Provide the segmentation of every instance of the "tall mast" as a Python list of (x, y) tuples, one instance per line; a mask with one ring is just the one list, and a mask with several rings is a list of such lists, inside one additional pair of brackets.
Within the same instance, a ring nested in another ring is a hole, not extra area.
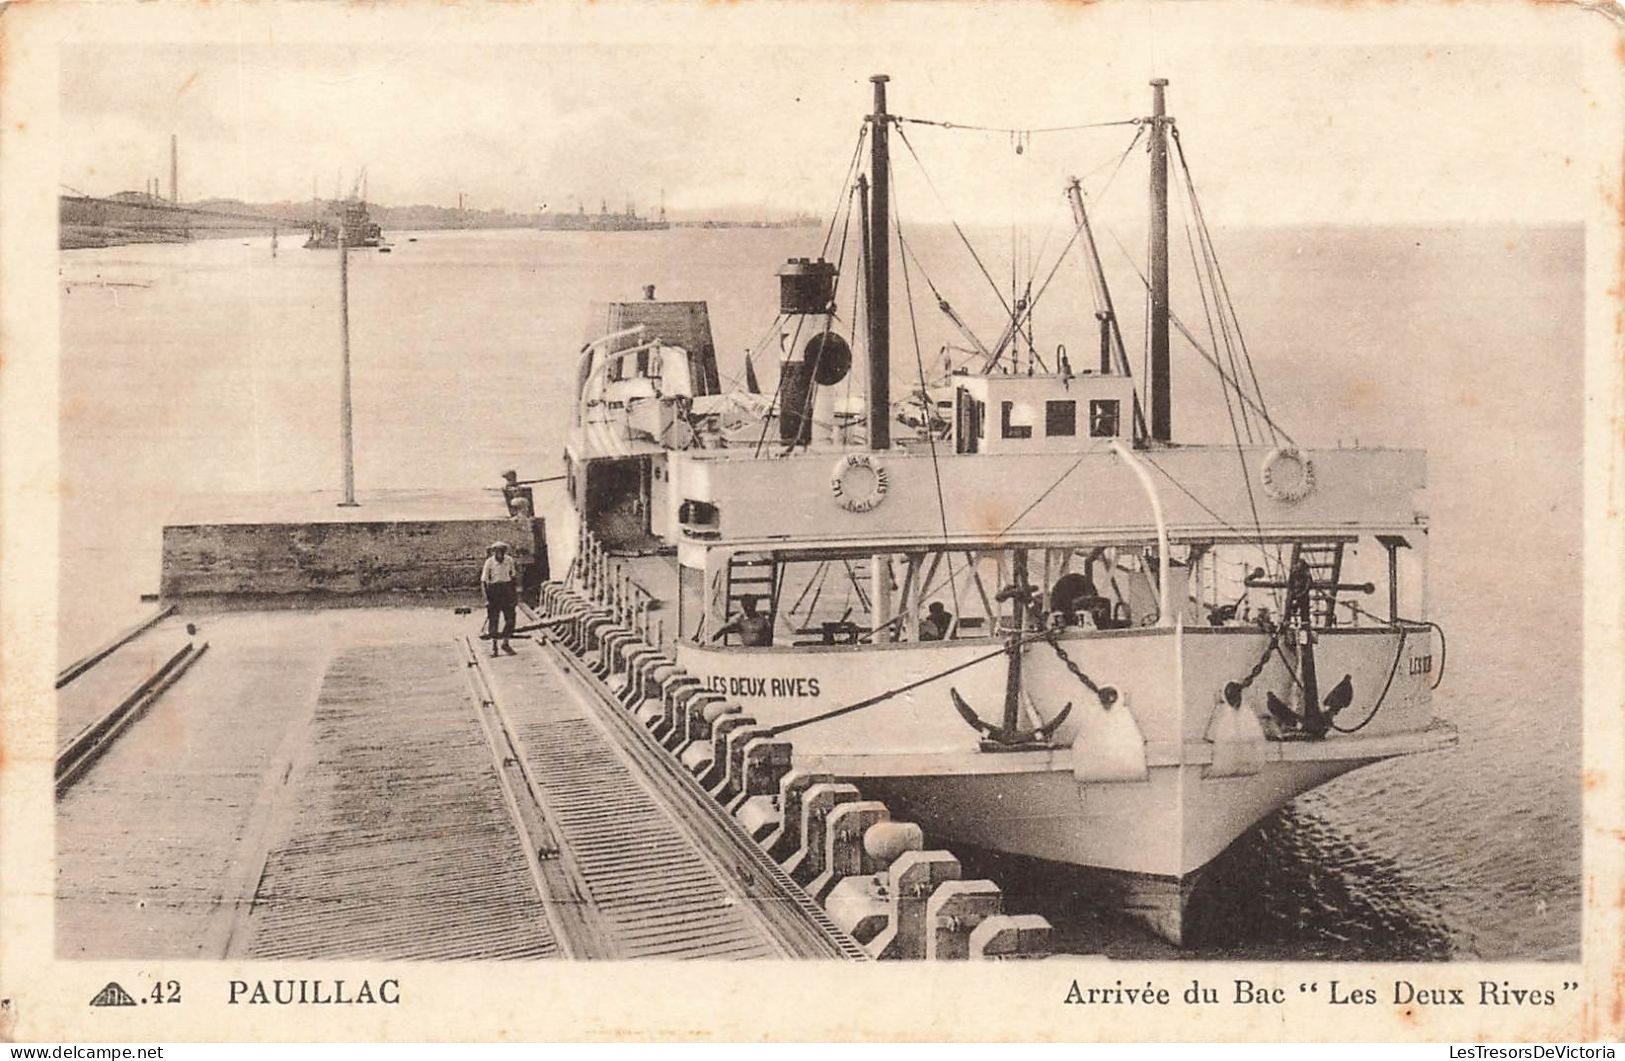
[(889, 117), (887, 113), (885, 87), (889, 77), (883, 74), (870, 77), (874, 87), (874, 111), (870, 118), (871, 157), (870, 238), (868, 250), (869, 300), (868, 330), (869, 382), (868, 392), (869, 448), (875, 452), (890, 449), (889, 430), (890, 413), (889, 390), (889, 169), (888, 146)]
[(1166, 79), (1159, 78), (1149, 82), (1153, 88), (1153, 114), (1150, 121), (1151, 225), (1150, 292), (1151, 298), (1150, 366), (1151, 432), (1153, 440), (1163, 442), (1171, 441), (1171, 411), (1169, 341), (1168, 214), (1168, 162), (1166, 132), (1167, 124), (1164, 90), (1168, 83)]

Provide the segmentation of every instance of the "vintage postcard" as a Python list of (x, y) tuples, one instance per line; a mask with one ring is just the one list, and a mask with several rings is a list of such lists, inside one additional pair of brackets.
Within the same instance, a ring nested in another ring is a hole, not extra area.
[(1625, 1024), (1620, 469), (1625, 20), (1607, 4), (1103, 3), (16, 4), (0, 12), (0, 606), (0, 1036), (17, 1041), (696, 1039), (1251, 1040), (1616, 1043)]

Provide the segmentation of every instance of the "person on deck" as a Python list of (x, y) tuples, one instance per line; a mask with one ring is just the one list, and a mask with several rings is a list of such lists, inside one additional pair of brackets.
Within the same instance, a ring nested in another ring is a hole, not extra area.
[(742, 647), (767, 647), (773, 645), (773, 624), (771, 616), (759, 614), (757, 610), (758, 596), (744, 596), (740, 601), (743, 614), (719, 629), (712, 641), (720, 640), (730, 633), (738, 633)]
[[(509, 554), (509, 546), (503, 540), (492, 543), (482, 569), (480, 581), (487, 612), (487, 632), (491, 639), (491, 656), (499, 655), (498, 640), (501, 644), (500, 651), (511, 655), (516, 654), (510, 643), (515, 625), (519, 580), (518, 562)], [(499, 622), (502, 626), (499, 639)]]
[(947, 637), (953, 618), (940, 601), (932, 601), (928, 608), (927, 616), (922, 620), (919, 630), (919, 641), (941, 640)]

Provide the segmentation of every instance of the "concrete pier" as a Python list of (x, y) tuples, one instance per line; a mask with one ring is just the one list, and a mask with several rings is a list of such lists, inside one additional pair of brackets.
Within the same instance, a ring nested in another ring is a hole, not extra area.
[(164, 527), (160, 595), (165, 600), (246, 598), (259, 601), (346, 598), (370, 599), (405, 594), (477, 593), (480, 568), (490, 541), (507, 540), (522, 565), (531, 565), (535, 583), (547, 576), (544, 521), (540, 519), (508, 517), (501, 490), (361, 492), (357, 507), (340, 507), (337, 492), (214, 495), (185, 501)]

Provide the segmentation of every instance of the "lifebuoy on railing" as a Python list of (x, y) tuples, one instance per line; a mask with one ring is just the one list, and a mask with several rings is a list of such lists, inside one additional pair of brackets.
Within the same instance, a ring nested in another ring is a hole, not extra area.
[(1296, 447), (1282, 446), (1274, 449), (1266, 456), (1262, 464), (1261, 475), (1264, 492), (1273, 499), (1288, 504), (1296, 503), (1314, 491), (1316, 483), (1313, 462)]
[(863, 513), (876, 508), (886, 497), (889, 487), (888, 471), (877, 458), (865, 451), (844, 454), (836, 463), (831, 476), (831, 490), (837, 505), (850, 512)]

